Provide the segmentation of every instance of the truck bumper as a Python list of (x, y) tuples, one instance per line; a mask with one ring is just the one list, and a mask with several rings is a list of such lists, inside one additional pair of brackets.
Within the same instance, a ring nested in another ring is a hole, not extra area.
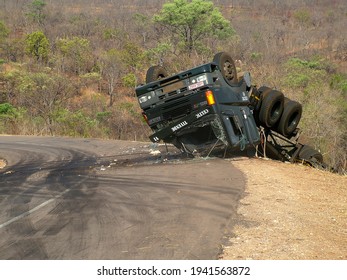
[(220, 139), (225, 145), (234, 149), (238, 148), (242, 150), (247, 147), (257, 145), (260, 141), (259, 133), (252, 114), (250, 110), (247, 106), (226, 106), (224, 110), (221, 110), (221, 114), (216, 114), (213, 107), (207, 107), (196, 111), (172, 123), (168, 126), (156, 132), (149, 137), (152, 142), (158, 142), (162, 140), (165, 142), (173, 142), (185, 135), (185, 139), (194, 135), (190, 134), (192, 130), (204, 127), (210, 125), (215, 136), (215, 139)]
[(173, 122), (168, 126), (164, 128), (159, 130), (153, 134), (149, 137), (152, 142), (160, 142), (158, 141), (163, 140), (166, 142), (171, 142), (167, 140), (173, 139), (176, 136), (178, 132), (185, 128), (186, 128), (193, 123), (204, 117), (211, 114), (214, 110), (210, 107), (206, 107), (206, 108), (195, 111), (185, 117)]

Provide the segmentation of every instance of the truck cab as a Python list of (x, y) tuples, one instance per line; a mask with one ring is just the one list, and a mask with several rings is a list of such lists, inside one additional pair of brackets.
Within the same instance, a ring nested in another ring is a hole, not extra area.
[(180, 149), (188, 153), (206, 153), (212, 148), (237, 149), (242, 150), (258, 144), (260, 140), (259, 132), (250, 107), (250, 83), (243, 78), (231, 83), (226, 79), (221, 70), (221, 66), (214, 62), (210, 62), (168, 77), (163, 77), (136, 88), (136, 94), (144, 117), (154, 133), (150, 137), (151, 141), (156, 142), (162, 141), (173, 144)]

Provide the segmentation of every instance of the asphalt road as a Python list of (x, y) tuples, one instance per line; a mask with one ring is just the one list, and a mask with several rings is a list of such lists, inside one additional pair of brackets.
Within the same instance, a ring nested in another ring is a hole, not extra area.
[(171, 146), (167, 155), (165, 146), (154, 147), (149, 143), (46, 137), (0, 136), (0, 158), (5, 158), (8, 164), (0, 173), (0, 259), (159, 259), (217, 259), (222, 247), (232, 235), (232, 227), (237, 221), (236, 209), (244, 191), (245, 181), (242, 173), (232, 166), (230, 161), (222, 159), (188, 159), (179, 154)]

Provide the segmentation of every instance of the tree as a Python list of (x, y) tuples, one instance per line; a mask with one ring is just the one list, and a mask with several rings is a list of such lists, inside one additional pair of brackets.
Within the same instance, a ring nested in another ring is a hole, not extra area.
[(40, 25), (42, 25), (44, 21), (45, 17), (43, 10), (46, 5), (46, 3), (42, 0), (33, 0), (28, 6), (29, 11), (27, 14), (32, 20)]
[(132, 42), (127, 42), (124, 46), (123, 50), (122, 51), (122, 60), (125, 65), (126, 66), (134, 73), (142, 66), (145, 58), (145, 55), (143, 51), (139, 46)]
[(229, 21), (224, 18), (218, 9), (214, 6), (212, 1), (204, 0), (174, 0), (164, 4), (162, 9), (158, 14), (153, 17), (154, 22), (162, 25), (170, 31), (174, 37), (176, 37), (183, 46), (183, 48), (189, 55), (200, 44), (201, 44), (204, 38), (213, 37), (220, 39), (226, 39), (235, 33)]
[(92, 52), (91, 53), (90, 41), (87, 39), (79, 37), (72, 37), (74, 38), (59, 39), (57, 42), (57, 46), (63, 56), (62, 66), (64, 71), (66, 66), (71, 71), (77, 74), (81, 74), (87, 72), (93, 63)]
[(108, 94), (110, 98), (109, 101), (109, 105), (112, 106), (114, 101), (114, 94), (115, 94), (114, 90), (116, 82), (119, 79), (122, 67), (121, 54), (121, 52), (116, 49), (112, 49), (104, 53), (100, 60), (101, 60), (101, 64), (102, 76), (107, 80), (108, 88)]
[(157, 64), (158, 65), (162, 65), (164, 61), (164, 58), (168, 55), (170, 50), (172, 46), (170, 43), (158, 43), (156, 47), (154, 48), (149, 49), (146, 51), (146, 55), (153, 65)]
[[(128, 71), (122, 79), (124, 83), (124, 79), (129, 81), (125, 83), (129, 86), (129, 82), (131, 79), (134, 80), (130, 83), (134, 85), (138, 84), (138, 80), (137, 77), (140, 76), (140, 72), (142, 73), (143, 68), (146, 57), (145, 58), (145, 53), (140, 46), (133, 42), (129, 41), (124, 44), (123, 48), (120, 52), (119, 54), (120, 56), (120, 60), (122, 64), (124, 71)], [(127, 73), (130, 72), (131, 74)]]
[(28, 108), (33, 118), (38, 117), (42, 118), (46, 124), (45, 129), (47, 129), (52, 136), (54, 133), (55, 116), (57, 111), (61, 108), (66, 106), (67, 102), (74, 92), (74, 86), (64, 77), (50, 73), (40, 72), (38, 73), (27, 73), (21, 77), (17, 88), (19, 92), (22, 106)]
[(25, 41), (26, 45), (26, 49), (27, 53), (35, 57), (39, 61), (43, 60), (47, 60), (49, 52), (49, 48), (50, 46), (49, 41), (45, 35), (42, 31), (37, 31), (32, 33), (27, 36)]

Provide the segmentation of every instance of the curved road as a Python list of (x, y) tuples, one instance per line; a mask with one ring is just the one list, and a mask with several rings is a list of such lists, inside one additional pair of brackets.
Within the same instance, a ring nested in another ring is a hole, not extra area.
[[(45, 137), (0, 136), (0, 158), (5, 158), (8, 164), (0, 173), (0, 259), (216, 259), (221, 252), (222, 245), (227, 242), (232, 233), (232, 225), (237, 222), (236, 209), (240, 198), (243, 194), (245, 184), (243, 175), (229, 161), (221, 159), (188, 159), (175, 153), (175, 149), (170, 147), (168, 155), (164, 146), (152, 147), (150, 143)], [(162, 154), (157, 153), (158, 148)]]

